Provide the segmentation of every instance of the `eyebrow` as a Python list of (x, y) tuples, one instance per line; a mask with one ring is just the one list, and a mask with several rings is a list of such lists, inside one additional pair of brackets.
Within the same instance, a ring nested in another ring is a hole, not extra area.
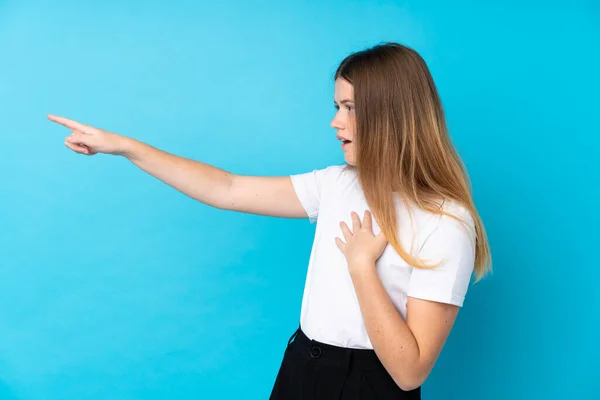
[[(353, 101), (349, 99), (345, 99), (340, 102), (342, 104), (350, 103), (353, 103)], [(337, 105), (337, 103), (334, 99), (334, 104)]]

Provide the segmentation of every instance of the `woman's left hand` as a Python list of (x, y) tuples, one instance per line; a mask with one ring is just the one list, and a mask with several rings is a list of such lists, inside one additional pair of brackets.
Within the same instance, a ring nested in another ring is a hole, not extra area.
[(346, 242), (342, 241), (339, 237), (335, 238), (336, 244), (346, 258), (349, 269), (351, 273), (357, 270), (373, 265), (382, 254), (388, 242), (386, 238), (382, 232), (375, 236), (372, 229), (372, 216), (368, 209), (365, 213), (362, 223), (356, 211), (351, 213), (352, 221), (352, 232), (344, 221), (340, 222), (340, 226)]

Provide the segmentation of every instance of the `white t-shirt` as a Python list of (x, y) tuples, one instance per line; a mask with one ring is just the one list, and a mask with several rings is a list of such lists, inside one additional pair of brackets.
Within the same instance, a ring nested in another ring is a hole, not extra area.
[[(309, 338), (325, 343), (348, 348), (372, 349), (345, 258), (334, 242), (336, 236), (345, 241), (339, 223), (344, 220), (351, 229), (351, 212), (355, 211), (362, 218), (368, 207), (355, 171), (336, 165), (307, 173), (290, 176), (296, 193), (311, 222), (317, 222), (316, 230), (308, 268), (302, 304), (300, 323), (302, 329)], [(395, 196), (399, 238), (404, 249), (420, 257), (426, 264), (435, 264), (443, 260), (442, 264), (432, 269), (415, 268), (407, 264), (389, 243), (376, 264), (378, 274), (397, 311), (406, 319), (407, 296), (462, 306), (474, 267), (475, 249), (475, 233), (471, 216), (463, 206), (446, 201), (442, 209), (467, 222), (468, 228), (451, 217), (424, 211), (412, 206), (412, 223), (406, 204)], [(377, 234), (382, 231), (373, 217), (373, 233)]]

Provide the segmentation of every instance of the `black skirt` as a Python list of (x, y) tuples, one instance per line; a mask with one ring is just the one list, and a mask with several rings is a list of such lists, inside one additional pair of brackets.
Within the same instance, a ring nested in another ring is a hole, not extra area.
[(299, 327), (289, 340), (271, 395), (269, 400), (334, 400), (405, 399), (416, 400), (421, 399), (421, 387), (407, 392), (399, 388), (384, 367), (373, 350), (363, 349), (350, 349), (326, 344), (309, 339)]

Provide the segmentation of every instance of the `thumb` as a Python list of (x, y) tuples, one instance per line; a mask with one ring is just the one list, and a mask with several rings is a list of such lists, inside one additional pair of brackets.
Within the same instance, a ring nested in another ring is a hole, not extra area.
[(384, 234), (382, 230), (377, 236), (376, 234), (376, 238), (380, 244), (387, 244), (388, 242), (387, 238)]
[(77, 131), (73, 131), (71, 135), (69, 135), (66, 139), (67, 142), (75, 144), (79, 144), (88, 145), (89, 138), (87, 137), (90, 135), (85, 135), (84, 133)]

